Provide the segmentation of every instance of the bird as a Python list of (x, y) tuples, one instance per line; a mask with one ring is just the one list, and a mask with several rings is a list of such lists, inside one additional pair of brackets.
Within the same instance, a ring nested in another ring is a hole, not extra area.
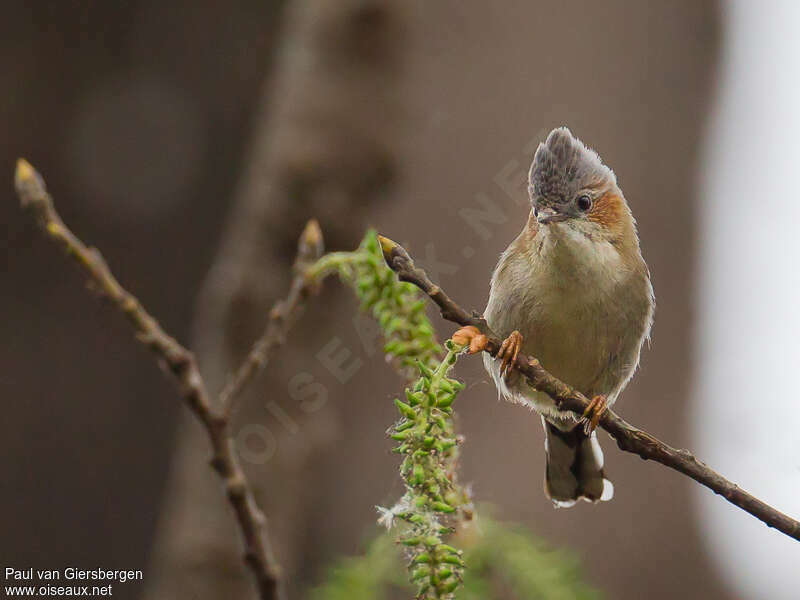
[[(594, 503), (612, 499), (615, 488), (605, 474), (603, 456), (595, 430), (604, 412), (614, 404), (638, 367), (643, 344), (649, 339), (656, 304), (648, 267), (642, 257), (636, 223), (613, 171), (566, 127), (555, 128), (537, 148), (527, 177), (531, 209), (525, 226), (500, 257), (491, 279), (489, 299), (483, 316), (491, 329), (504, 339), (496, 358), (484, 352), (484, 363), (501, 397), (539, 412), (545, 432), (546, 467), (543, 488), (556, 507), (573, 506), (579, 499)], [(537, 358), (545, 369), (592, 400), (583, 416), (559, 410), (550, 396), (535, 390), (513, 367), (519, 352)], [(466, 340), (479, 334), (476, 327), (466, 327), (456, 333)]]

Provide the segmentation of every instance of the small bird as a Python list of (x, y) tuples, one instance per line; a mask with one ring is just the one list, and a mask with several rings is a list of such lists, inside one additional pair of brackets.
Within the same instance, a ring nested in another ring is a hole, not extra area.
[[(578, 499), (594, 502), (613, 498), (613, 486), (603, 473), (603, 456), (594, 431), (605, 410), (614, 403), (637, 369), (644, 340), (649, 339), (655, 304), (648, 268), (642, 256), (634, 218), (613, 173), (593, 150), (589, 149), (565, 127), (554, 129), (536, 151), (529, 173), (529, 193), (532, 209), (524, 229), (501, 256), (492, 277), (490, 295), (484, 316), (491, 328), (505, 339), (496, 358), (484, 353), (484, 363), (503, 398), (534, 408), (541, 416), (546, 436), (545, 494), (558, 506), (573, 506)], [(582, 420), (572, 413), (558, 411), (550, 396), (536, 391), (512, 367), (519, 351), (537, 358), (545, 369), (592, 400)]]

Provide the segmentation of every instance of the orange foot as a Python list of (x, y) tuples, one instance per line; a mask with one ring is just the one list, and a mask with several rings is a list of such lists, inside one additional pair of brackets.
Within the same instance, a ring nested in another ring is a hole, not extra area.
[(468, 353), (473, 354), (481, 352), (486, 349), (488, 342), (487, 336), (481, 333), (477, 327), (473, 326), (465, 326), (454, 333), (451, 338), (454, 343), (464, 346), (469, 346)]
[(596, 429), (602, 417), (608, 409), (606, 398), (601, 395), (593, 397), (583, 414), (582, 418), (584, 421), (584, 431), (588, 436)]
[(502, 360), (500, 372), (505, 378), (509, 375), (513, 367), (522, 345), (523, 337), (519, 331), (515, 330), (503, 341), (496, 357)]

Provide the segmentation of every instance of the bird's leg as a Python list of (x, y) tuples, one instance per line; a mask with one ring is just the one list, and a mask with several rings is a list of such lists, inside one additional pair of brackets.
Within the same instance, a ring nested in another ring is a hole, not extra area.
[(507, 377), (511, 372), (522, 345), (523, 337), (519, 331), (515, 330), (503, 341), (496, 357), (502, 360), (500, 372), (503, 377)]
[[(514, 364), (522, 346), (523, 338), (519, 331), (514, 330), (503, 342), (495, 358), (502, 360), (501, 367), (501, 374), (506, 378), (511, 372)], [(465, 326), (454, 333), (451, 338), (456, 343), (460, 345), (469, 346), (468, 353), (473, 354), (486, 350), (488, 340), (487, 336), (481, 333), (477, 327), (473, 326)]]
[(596, 429), (602, 417), (608, 409), (606, 398), (602, 395), (598, 395), (593, 397), (589, 404), (583, 413), (582, 418), (584, 421), (584, 431), (588, 436)]
[(454, 333), (451, 338), (454, 343), (464, 346), (468, 346), (468, 354), (475, 354), (485, 350), (488, 342), (488, 337), (480, 332), (478, 328), (474, 326), (465, 326)]

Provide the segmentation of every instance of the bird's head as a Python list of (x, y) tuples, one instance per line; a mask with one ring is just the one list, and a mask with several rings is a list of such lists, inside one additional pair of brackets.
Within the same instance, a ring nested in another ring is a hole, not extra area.
[(551, 131), (546, 140), (538, 146), (529, 172), (529, 192), (534, 216), (540, 225), (547, 227), (558, 224), (562, 227), (568, 227), (591, 237), (595, 237), (615, 243), (636, 235), (632, 217), (612, 170), (604, 165), (597, 153), (586, 146), (564, 126)]

